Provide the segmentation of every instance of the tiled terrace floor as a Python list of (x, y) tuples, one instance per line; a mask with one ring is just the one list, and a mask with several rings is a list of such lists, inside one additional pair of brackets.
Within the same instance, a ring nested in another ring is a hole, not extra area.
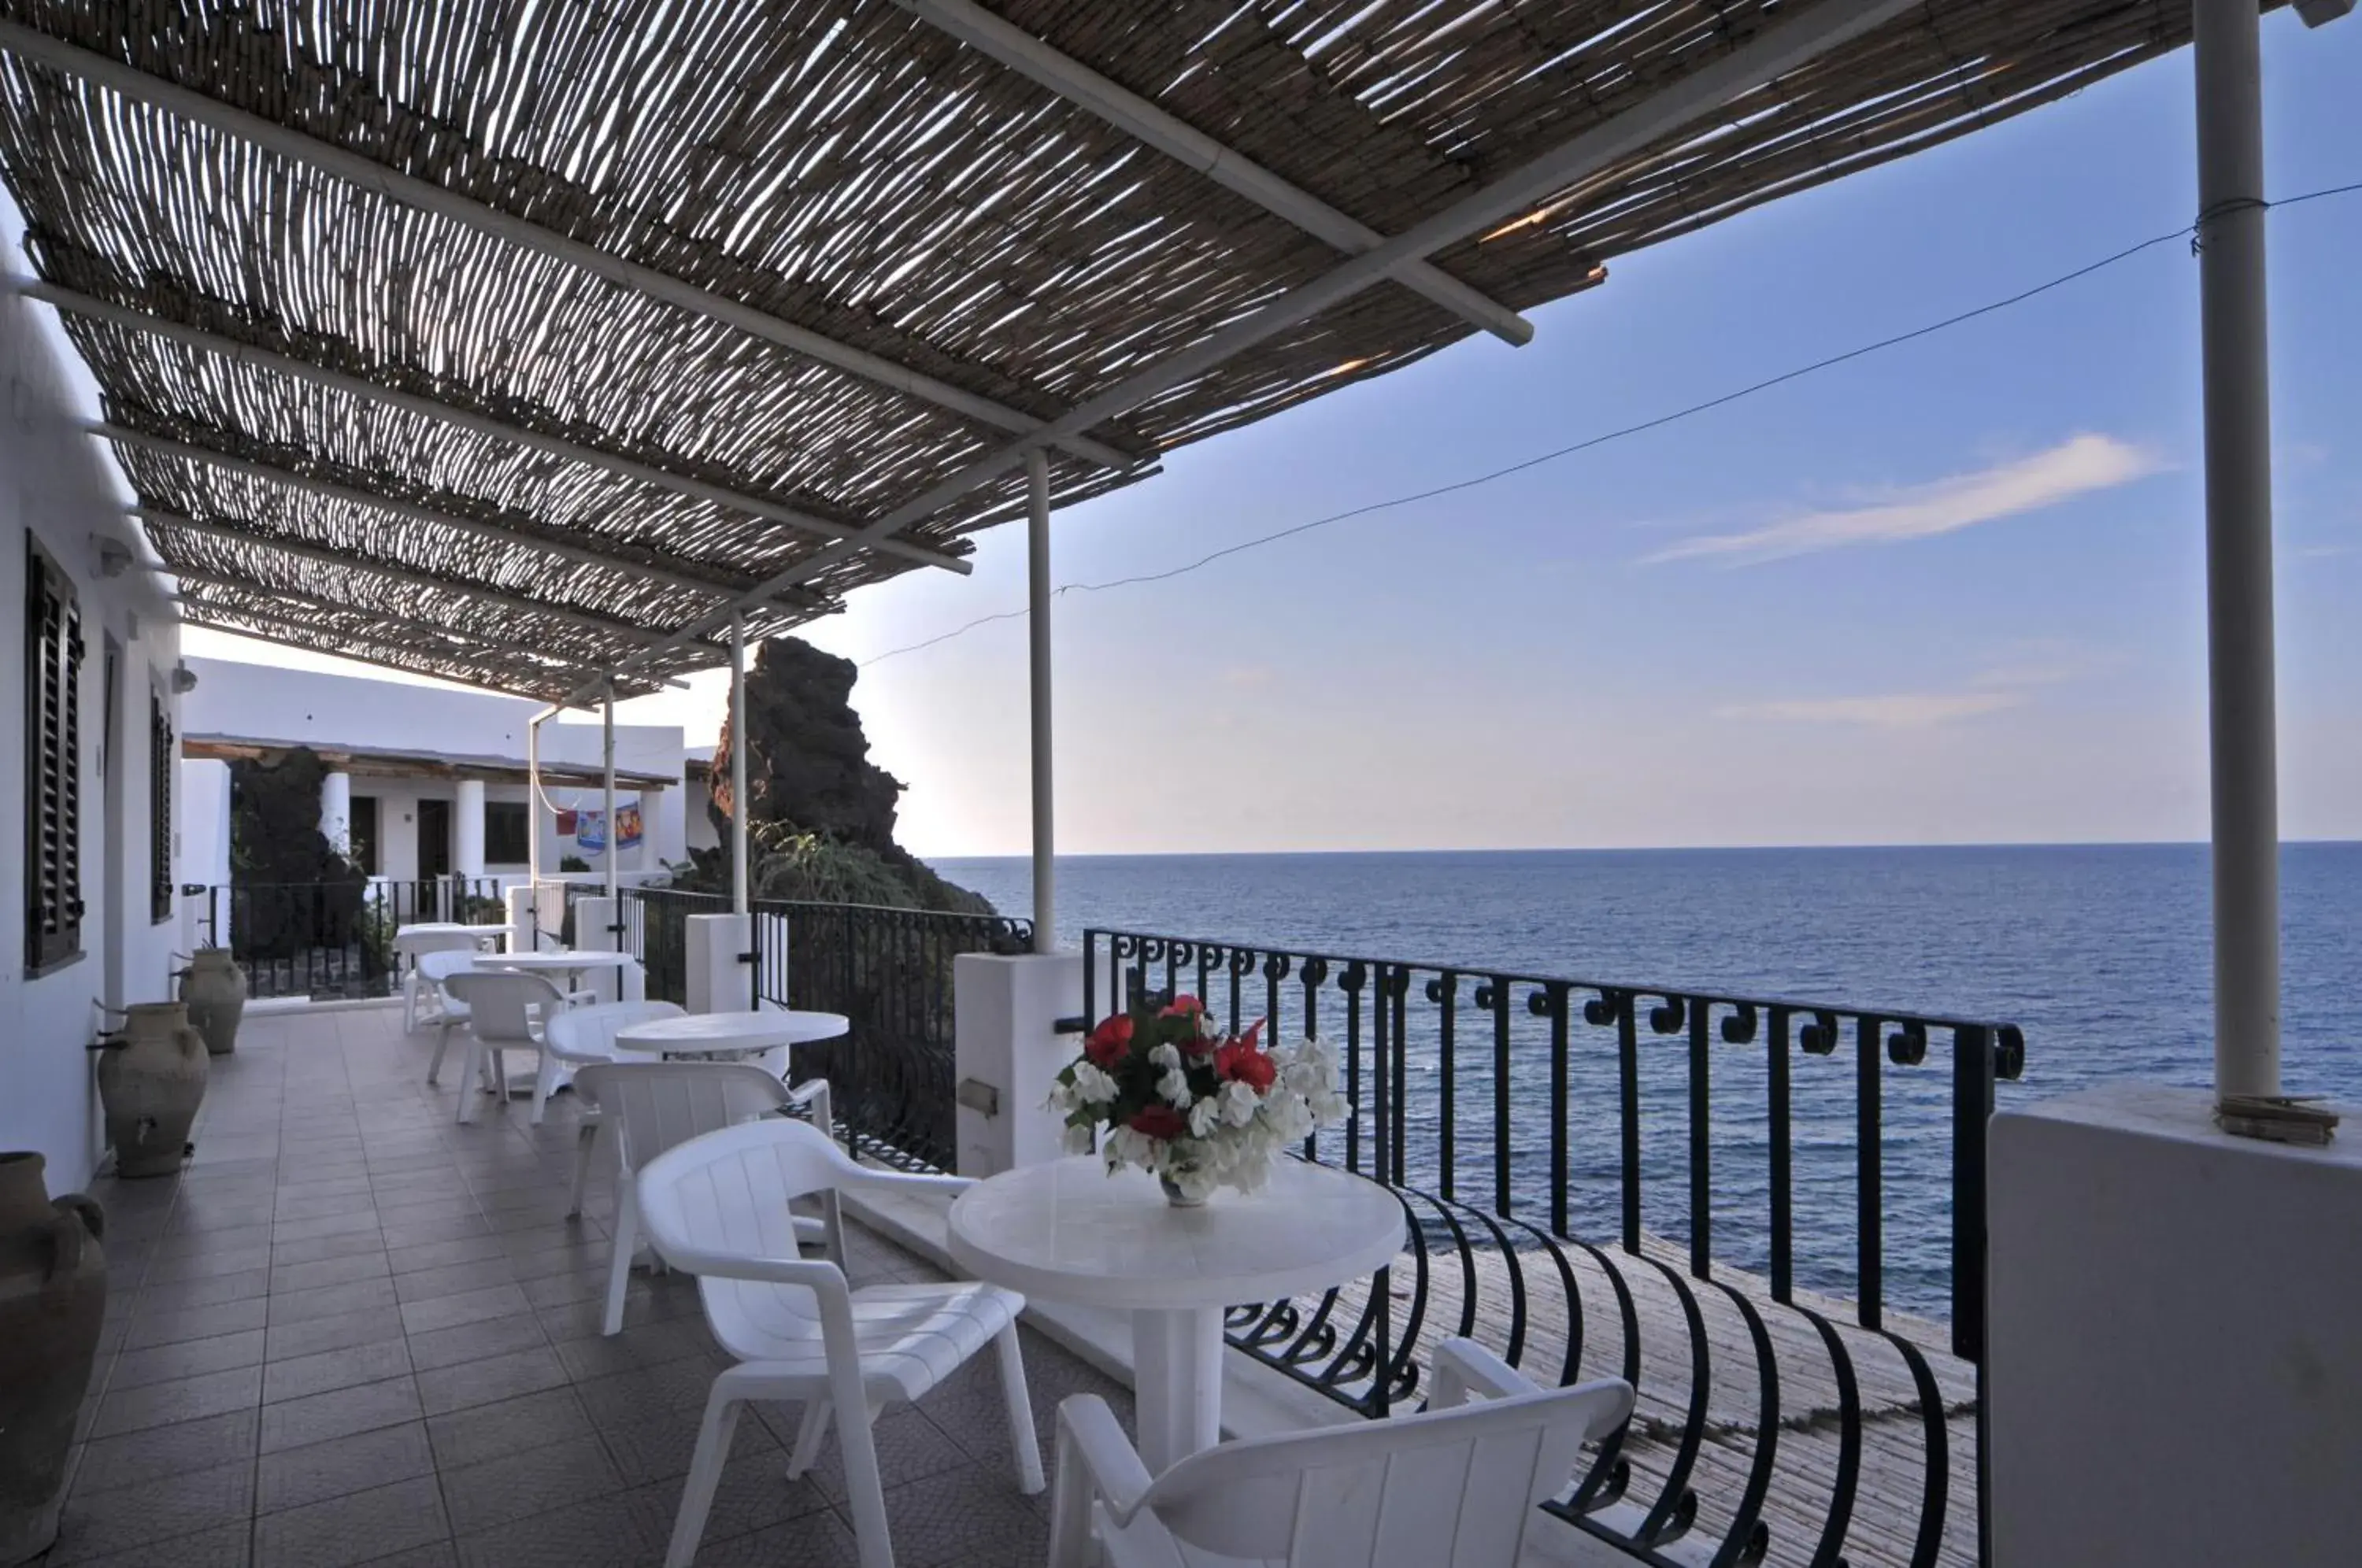
[[(571, 1095), (558, 1096), (541, 1129), (528, 1128), (524, 1099), (456, 1126), (457, 1049), (436, 1090), (424, 1084), (433, 1032), (403, 1037), (398, 1010), (379, 1009), (250, 1018), (233, 1057), (216, 1059), (193, 1160), (179, 1178), (95, 1184), (108, 1217), (110, 1308), (52, 1568), (336, 1568), (366, 1562), (393, 1568), (643, 1565), (660, 1562), (711, 1375), (728, 1362), (705, 1331), (692, 1280), (635, 1276), (624, 1334), (598, 1335), (612, 1194), (602, 1180), (579, 1221), (564, 1218), (577, 1122)], [(1047, 1501), (1017, 1491), (996, 1377), (987, 1355), (917, 1407), (892, 1407), (877, 1429), (897, 1557), (908, 1568), (983, 1568), (1043, 1562)], [(790, 1405), (742, 1422), (698, 1563), (824, 1567), (855, 1561), (834, 1448), (812, 1475), (790, 1484), (782, 1472), (797, 1410)], [(1128, 1421), (1130, 1394), (1030, 1330), (1025, 1347), (1037, 1423), (1046, 1446), (1057, 1401), (1082, 1389), (1106, 1394)], [(858, 1228), (847, 1238), (853, 1280), (932, 1276), (924, 1264)]]

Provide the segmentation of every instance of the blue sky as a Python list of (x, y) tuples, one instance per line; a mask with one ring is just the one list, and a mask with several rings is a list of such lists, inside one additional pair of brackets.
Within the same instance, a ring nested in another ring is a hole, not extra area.
[[(1056, 612), (1060, 847), (1069, 853), (1320, 848), (2190, 839), (2206, 833), (2196, 263), (2175, 243), (2013, 310), (1490, 486), (1304, 535), (1167, 583), (1062, 598)], [(1345, 507), (1451, 480), (1674, 408), (2031, 285), (2187, 221), (2195, 207), (2187, 51), (1999, 127), (1613, 263), (1606, 286), (1536, 314), (1537, 341), (1518, 350), (1480, 337), (1405, 371), (1171, 456), (1164, 476), (1056, 519), (1056, 577), (1087, 582), (1155, 569)], [(2362, 378), (2361, 195), (2294, 207), (2271, 218), (2284, 831), (2290, 837), (2362, 837)], [(905, 842), (931, 855), (1017, 853), (1026, 846), (1025, 630), (1012, 620), (866, 669), (855, 695), (880, 761), (907, 781)], [(2362, 19), (2308, 32), (2284, 12), (2265, 18), (2272, 194), (2362, 181)], [(811, 640), (861, 660), (1024, 602), (1021, 529), (986, 536), (973, 578), (918, 572), (866, 593)], [(630, 707), (710, 734), (721, 697), (712, 681)]]

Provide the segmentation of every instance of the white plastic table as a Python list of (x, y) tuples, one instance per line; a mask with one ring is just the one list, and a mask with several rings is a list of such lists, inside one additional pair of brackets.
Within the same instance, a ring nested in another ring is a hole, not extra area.
[(569, 977), (597, 968), (612, 966), (629, 961), (629, 955), (607, 949), (486, 954), (475, 960), (478, 967), (529, 972), (563, 973)]
[(975, 1277), (1035, 1297), (1131, 1312), (1139, 1451), (1152, 1475), (1219, 1441), (1225, 1308), (1329, 1289), (1392, 1264), (1406, 1242), (1402, 1203), (1385, 1188), (1360, 1176), (1287, 1157), (1277, 1158), (1266, 1188), (1252, 1196), (1223, 1189), (1199, 1209), (1172, 1208), (1150, 1176), (1130, 1168), (1110, 1176), (1098, 1156), (1084, 1155), (1014, 1169), (964, 1191), (949, 1209), (949, 1252)]
[(757, 1055), (775, 1049), (837, 1038), (849, 1032), (849, 1021), (842, 1014), (808, 1010), (767, 1010), (687, 1014), (652, 1020), (616, 1032), (612, 1041), (614, 1050), (679, 1057), (697, 1055), (734, 1057)]

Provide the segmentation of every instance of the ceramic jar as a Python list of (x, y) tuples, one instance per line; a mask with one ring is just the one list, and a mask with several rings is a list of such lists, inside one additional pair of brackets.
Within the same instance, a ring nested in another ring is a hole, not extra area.
[(0, 1564), (25, 1563), (46, 1550), (56, 1537), (71, 1441), (92, 1370), (105, 1303), (105, 1260), (98, 1242), (104, 1216), (97, 1203), (79, 1194), (51, 1198), (46, 1191), (42, 1154), (0, 1152)]
[(102, 1046), (97, 1072), (108, 1142), (116, 1153), (116, 1175), (126, 1178), (177, 1174), (210, 1076), (205, 1039), (190, 1024), (187, 1008), (178, 1001), (132, 1004), (122, 1031)]
[(212, 1055), (231, 1054), (248, 997), (248, 978), (226, 947), (208, 947), (196, 950), (190, 968), (182, 974), (179, 990), (181, 1001), (187, 1006), (191, 1023), (200, 1031)]

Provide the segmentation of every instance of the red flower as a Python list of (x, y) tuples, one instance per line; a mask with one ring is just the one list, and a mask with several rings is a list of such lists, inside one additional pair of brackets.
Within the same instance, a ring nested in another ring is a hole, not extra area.
[(1188, 1125), (1187, 1120), (1180, 1112), (1169, 1106), (1157, 1103), (1144, 1108), (1131, 1117), (1128, 1124), (1131, 1129), (1153, 1139), (1169, 1141), (1187, 1135)]
[(1193, 1017), (1203, 1013), (1205, 1008), (1198, 998), (1186, 993), (1175, 996), (1171, 1002), (1161, 1010), (1160, 1017)]
[(1276, 1066), (1269, 1055), (1257, 1049), (1251, 1031), (1249, 1034), (1220, 1047), (1215, 1054), (1214, 1069), (1219, 1079), (1246, 1083), (1259, 1093), (1268, 1090), (1276, 1080)]
[(1110, 1016), (1093, 1030), (1085, 1042), (1085, 1054), (1093, 1064), (1103, 1070), (1110, 1070), (1124, 1059), (1129, 1053), (1134, 1028), (1133, 1021), (1129, 1014), (1119, 1013)]

